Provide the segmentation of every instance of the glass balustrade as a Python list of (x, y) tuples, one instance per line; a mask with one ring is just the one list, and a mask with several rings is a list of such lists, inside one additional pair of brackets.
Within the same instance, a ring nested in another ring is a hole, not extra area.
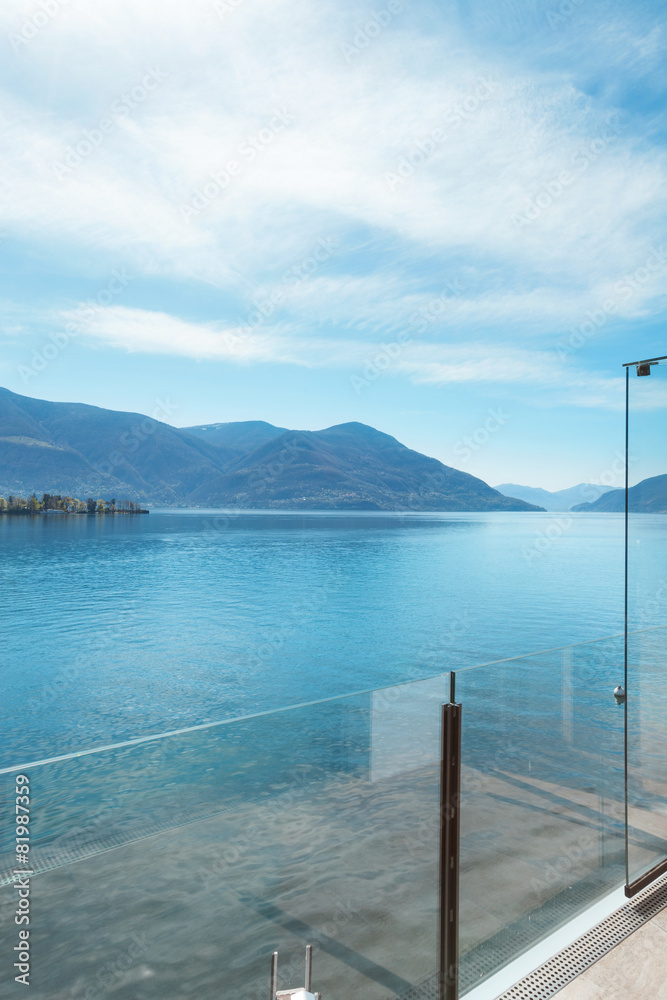
[[(304, 944), (315, 946), (317, 988), (330, 998), (354, 990), (370, 1000), (405, 993), (433, 966), (437, 931), (437, 804), (439, 769), (439, 705), (446, 684), (435, 682), (361, 694), (19, 768), (2, 776), (2, 800), (13, 802), (16, 774), (29, 778), (30, 818), (32, 996), (52, 1000), (99, 997), (118, 998), (267, 998), (270, 953), (280, 950), (280, 988), (302, 986)], [(3, 940), (19, 939), (13, 921), (18, 899), (16, 881), (2, 888)], [(2, 866), (5, 883), (17, 868), (13, 828), (6, 808), (2, 842)]]
[(630, 896), (667, 869), (667, 742), (665, 738), (665, 721), (667, 717), (667, 647), (664, 628), (646, 629), (648, 623), (667, 619), (667, 550), (663, 528), (667, 505), (667, 452), (660, 414), (667, 405), (667, 359), (654, 363), (628, 367), (628, 376), (627, 610), (628, 626), (627, 659), (627, 865), (626, 882)]
[(460, 878), (460, 974), (461, 994), (499, 970), (624, 882), (623, 738), (623, 711), (612, 694), (623, 674), (623, 636), (612, 638), (456, 672), (456, 700), (462, 704), (461, 855)]
[[(425, 996), (434, 988), (438, 945), (441, 706), (449, 697), (449, 673), (433, 678), (224, 722), (40, 762), (21, 762), (0, 772), (2, 802), (0, 921), (3, 941), (18, 944), (19, 875), (14, 809), (17, 775), (30, 812), (29, 833), (31, 988), (34, 1000), (173, 1000), (177, 998), (266, 1000), (271, 951), (280, 951), (280, 989), (302, 986), (304, 944), (314, 945), (314, 985), (325, 997), (362, 996), (367, 1000)], [(463, 707), (460, 907), (461, 995), (624, 882), (623, 708), (612, 697), (623, 669), (623, 636), (462, 670), (456, 673), (456, 699)], [(665, 631), (653, 630), (636, 637), (646, 663), (649, 647), (657, 669)], [(22, 984), (10, 983), (9, 995), (21, 996)], [(643, 744), (642, 768), (654, 750)], [(645, 711), (659, 712), (647, 695)]]

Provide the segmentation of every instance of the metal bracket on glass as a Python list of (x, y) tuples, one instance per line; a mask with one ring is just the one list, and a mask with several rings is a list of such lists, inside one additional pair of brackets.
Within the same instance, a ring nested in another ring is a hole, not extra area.
[(282, 991), (278, 991), (277, 987), (278, 973), (278, 952), (274, 950), (271, 960), (270, 1000), (305, 1000), (322, 1000), (322, 996), (320, 992), (311, 993), (312, 979), (312, 945), (306, 945), (305, 970), (305, 984), (303, 988), (299, 988)]
[(651, 367), (664, 361), (667, 361), (667, 357), (659, 357), (661, 358), (648, 359), (639, 362), (627, 363), (622, 366), (626, 368), (635, 367), (636, 369), (637, 376), (649, 376), (651, 373)]

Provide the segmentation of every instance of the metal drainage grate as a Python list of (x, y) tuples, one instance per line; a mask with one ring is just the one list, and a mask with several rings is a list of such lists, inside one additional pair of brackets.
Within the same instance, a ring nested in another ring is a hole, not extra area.
[(537, 943), (545, 939), (557, 928), (566, 925), (572, 918), (573, 912), (582, 913), (614, 887), (606, 872), (602, 870), (550, 898), (537, 908), (524, 914), (516, 920), (508, 924), (500, 931), (465, 953), (460, 960), (460, 992), (462, 996), (474, 987), (479, 985)]
[[(196, 818), (188, 821), (170, 820), (146, 824), (136, 828), (113, 833), (106, 837), (87, 841), (74, 835), (67, 846), (54, 849), (47, 845), (43, 847), (36, 846), (30, 853), (31, 865), (34, 875), (41, 874), (124, 847), (129, 846), (158, 835), (175, 831), (227, 814), (230, 810), (226, 808), (199, 812)], [(0, 867), (0, 888), (13, 883), (22, 877), (21, 873), (17, 874), (14, 856), (11, 856), (12, 862), (4, 861), (6, 867)], [(4, 859), (0, 858), (0, 865)]]
[[(611, 891), (612, 885), (601, 884), (599, 878), (589, 878), (552, 897), (536, 909), (523, 914), (520, 918), (508, 924), (499, 932), (470, 949), (461, 957), (459, 969), (460, 993), (463, 998), (472, 989), (517, 958), (518, 954), (528, 950), (539, 940), (546, 938), (554, 929), (567, 923), (576, 904), (577, 912), (581, 912), (598, 900), (605, 891)], [(399, 997), (393, 996), (386, 1000), (438, 1000), (437, 974), (433, 973)]]
[(496, 1000), (548, 1000), (601, 958), (660, 912), (667, 904), (667, 876), (650, 886), (562, 951), (500, 996)]
[[(495, 1000), (549, 1000), (579, 975), (652, 918), (667, 905), (667, 876), (663, 876), (626, 904), (580, 938), (500, 996)], [(408, 992), (401, 995), (400, 1000), (438, 1000), (438, 984), (437, 975), (431, 975)], [(462, 1000), (473, 984), (462, 983)], [(479, 951), (483, 952), (486, 945), (479, 945)], [(478, 978), (474, 985), (481, 984)], [(479, 963), (475, 963), (477, 973)]]

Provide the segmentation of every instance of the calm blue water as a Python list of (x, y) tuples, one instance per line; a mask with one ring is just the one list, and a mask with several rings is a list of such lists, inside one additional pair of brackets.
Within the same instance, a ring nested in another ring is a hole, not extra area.
[[(621, 515), (487, 514), (284, 514), (153, 511), (149, 516), (0, 518), (2, 650), (2, 731), (0, 749), (4, 765), (202, 722), (435, 674), (447, 670), (618, 633), (623, 627), (623, 521)], [(638, 517), (633, 563), (638, 569), (632, 605), (635, 628), (664, 624), (667, 565), (667, 517)]]

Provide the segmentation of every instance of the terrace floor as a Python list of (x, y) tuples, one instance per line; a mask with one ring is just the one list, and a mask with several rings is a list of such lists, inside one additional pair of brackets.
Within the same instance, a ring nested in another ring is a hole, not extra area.
[[(622, 888), (614, 891), (606, 900), (599, 903), (588, 913), (596, 919), (590, 923), (584, 915), (578, 937), (573, 937), (541, 965), (532, 965), (533, 971), (503, 991), (494, 988), (494, 981), (490, 979), (484, 992), (470, 995), (488, 1000), (548, 1000), (553, 997), (563, 1000), (667, 1000), (667, 875), (663, 875), (630, 900), (625, 899)], [(525, 956), (531, 966), (531, 953)]]
[(557, 994), (558, 1000), (667, 1000), (667, 907), (575, 979)]

